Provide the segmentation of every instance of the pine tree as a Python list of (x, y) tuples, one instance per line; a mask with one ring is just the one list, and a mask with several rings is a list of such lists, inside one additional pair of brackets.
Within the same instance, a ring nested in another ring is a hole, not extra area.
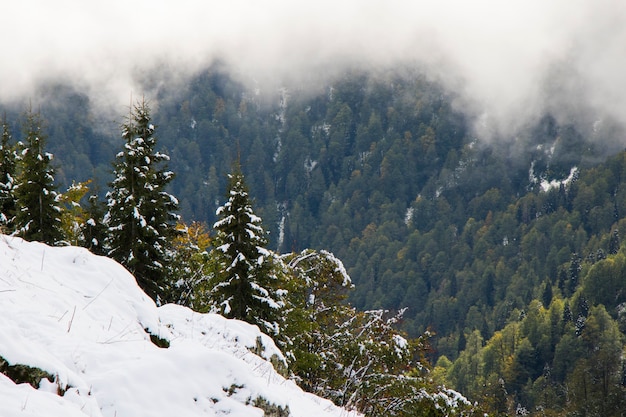
[(60, 243), (63, 239), (63, 234), (61, 226), (61, 209), (58, 201), (59, 195), (56, 188), (54, 177), (54, 170), (51, 165), (53, 155), (44, 151), (46, 138), (41, 129), (42, 122), (39, 114), (28, 111), (25, 118), (24, 131), (24, 142), (19, 153), (18, 166), (19, 173), (15, 190), (17, 208), (15, 222), (16, 234), (28, 240), (34, 240), (53, 245)]
[(124, 150), (118, 153), (114, 169), (115, 178), (110, 184), (111, 189), (107, 194), (108, 211), (105, 217), (109, 233), (107, 240), (108, 255), (122, 264), (135, 276), (139, 284), (147, 294), (158, 302), (162, 301), (163, 289), (167, 286), (166, 271), (170, 256), (169, 249), (175, 233), (175, 224), (178, 219), (177, 213), (178, 200), (164, 190), (173, 178), (173, 173), (164, 166), (169, 157), (155, 150), (157, 141), (154, 135), (155, 128), (151, 121), (150, 108), (143, 99), (132, 107), (129, 117), (122, 126), (122, 136), (125, 141)]
[(16, 212), (16, 199), (14, 191), (15, 187), (16, 169), (16, 165), (17, 157), (15, 153), (15, 147), (11, 142), (11, 132), (5, 116), (2, 123), (2, 135), (0, 145), (0, 231), (7, 233), (12, 232), (13, 223)]
[(271, 335), (278, 335), (280, 311), (283, 306), (282, 293), (277, 287), (278, 280), (274, 266), (274, 256), (265, 247), (267, 240), (261, 224), (261, 218), (254, 214), (244, 177), (238, 166), (233, 173), (229, 175), (228, 198), (225, 204), (217, 209), (216, 215), (220, 217), (213, 227), (216, 231), (215, 246), (212, 255), (218, 266), (218, 271), (212, 279), (209, 299), (225, 317), (240, 319), (259, 326), (262, 330)]

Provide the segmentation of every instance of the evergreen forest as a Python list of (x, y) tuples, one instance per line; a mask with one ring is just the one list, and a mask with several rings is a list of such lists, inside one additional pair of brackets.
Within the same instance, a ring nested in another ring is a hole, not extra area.
[[(367, 399), (377, 384), (394, 398), (409, 397), (427, 385), (455, 389), (479, 405), (463, 414), (562, 416), (621, 416), (626, 406), (626, 247), (620, 239), (626, 232), (626, 155), (621, 128), (610, 120), (579, 112), (566, 117), (545, 113), (518, 131), (482, 137), (475, 132), (476, 115), (459, 107), (456, 96), (415, 69), (396, 68), (374, 73), (355, 69), (324, 85), (288, 83), (271, 86), (239, 81), (218, 65), (182, 85), (145, 86), (155, 96), (131, 108), (128, 118), (100, 114), (85, 95), (64, 84), (41, 88), (34, 111), (22, 103), (4, 107), (2, 150), (21, 142), (21, 164), (36, 144), (38, 126), (45, 131), (48, 171), (50, 196), (59, 191), (60, 215), (51, 235), (31, 234), (15, 205), (2, 208), (16, 216), (0, 220), (32, 239), (78, 244), (113, 257), (132, 270), (143, 254), (131, 252), (133, 241), (162, 252), (146, 255), (155, 262), (137, 276), (151, 296), (255, 322), (294, 358), (292, 373), (302, 386), (372, 415), (433, 415), (438, 406), (418, 414), (415, 403), (398, 406)], [(313, 341), (321, 343), (339, 359), (356, 365), (354, 335), (381, 337), (368, 347), (385, 366), (362, 378), (356, 391), (329, 389), (347, 385), (346, 380), (330, 381), (333, 367), (322, 366)], [(131, 176), (123, 174), (129, 155), (145, 151), (146, 175), (160, 205), (128, 211), (128, 186), (119, 185)], [(87, 218), (136, 220), (143, 209), (165, 229), (153, 236), (115, 237)], [(251, 312), (229, 299), (230, 283), (240, 285), (244, 276), (264, 278), (253, 286), (259, 306)], [(251, 245), (233, 253), (232, 206), (244, 206)], [(431, 363), (426, 369), (411, 369), (406, 378), (420, 374), (413, 385), (394, 379), (403, 363)], [(144, 129), (144, 139), (155, 134), (159, 143), (120, 141), (120, 125), (123, 132)], [(412, 343), (399, 358), (383, 348), (401, 334)], [(240, 266), (242, 252), (259, 261)], [(22, 185), (14, 190), (18, 200), (29, 195)], [(161, 274), (180, 275), (178, 282), (165, 281)], [(287, 307), (289, 321), (274, 311)], [(176, 256), (167, 257), (167, 244), (176, 249)], [(301, 335), (307, 335), (308, 345), (297, 343)], [(322, 304), (307, 302), (313, 293)], [(8, 153), (0, 168), (10, 167)], [(4, 191), (12, 183), (3, 175)], [(167, 168), (147, 167), (161, 161)]]

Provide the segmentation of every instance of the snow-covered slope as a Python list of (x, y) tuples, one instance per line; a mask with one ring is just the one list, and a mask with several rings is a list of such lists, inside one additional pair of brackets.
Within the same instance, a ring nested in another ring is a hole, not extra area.
[[(330, 402), (304, 392), (292, 382), (281, 377), (266, 358), (282, 356), (271, 340), (249, 324), (209, 314), (201, 314), (177, 305), (156, 306), (141, 290), (132, 276), (122, 266), (107, 258), (94, 256), (84, 249), (73, 247), (60, 248), (0, 235), (0, 355), (10, 364), (23, 364), (39, 368), (55, 376), (55, 383), (43, 379), (39, 391), (26, 384), (17, 384), (0, 373), (0, 416), (71, 417), (207, 416), (260, 417), (265, 413), (255, 406), (261, 398), (284, 409), (289, 406), (290, 417), (348, 416), (353, 414), (336, 407)], [(169, 348), (161, 348), (151, 341), (150, 334), (169, 341)], [(260, 357), (253, 352), (260, 342), (264, 348)]]

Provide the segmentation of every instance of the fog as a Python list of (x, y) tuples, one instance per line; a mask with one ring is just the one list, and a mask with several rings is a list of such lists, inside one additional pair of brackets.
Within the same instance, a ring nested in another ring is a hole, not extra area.
[(429, 78), (441, 82), (456, 93), (456, 107), (477, 117), (477, 133), (489, 137), (493, 132), (514, 131), (548, 110), (561, 119), (585, 112), (626, 123), (626, 4), (617, 0), (513, 0), (504, 2), (495, 0), (318, 0), (314, 1), (252, 0), (129, 0), (91, 1), (69, 0), (26, 0), (3, 5), (0, 17), (2, 47), (0, 63), (0, 101), (9, 102), (34, 96), (38, 86), (50, 81), (69, 83), (88, 95), (97, 107), (120, 109), (128, 105), (130, 94), (146, 94), (140, 82), (142, 75), (158, 67), (162, 83), (181, 82), (220, 59), (239, 77), (262, 84), (268, 80), (310, 78), (314, 76), (333, 76), (349, 66), (372, 68), (414, 65), (424, 69)]

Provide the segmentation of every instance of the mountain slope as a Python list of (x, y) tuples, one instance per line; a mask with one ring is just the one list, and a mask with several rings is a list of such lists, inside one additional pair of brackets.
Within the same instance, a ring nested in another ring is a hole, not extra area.
[(209, 416), (227, 414), (233, 416), (262, 416), (265, 412), (260, 408), (288, 411), (290, 416), (344, 416), (348, 413), (327, 401), (306, 393), (276, 372), (269, 359), (282, 361), (282, 355), (270, 339), (253, 326), (216, 315), (200, 314), (179, 306), (169, 305), (158, 307), (140, 290), (132, 276), (118, 264), (107, 258), (94, 256), (84, 249), (73, 247), (57, 248), (0, 235), (0, 355), (11, 367), (4, 366), (5, 374), (19, 364), (46, 371), (51, 381), (43, 377), (38, 391), (26, 384), (17, 384), (0, 373), (0, 402), (3, 416), (156, 416), (160, 415)]

